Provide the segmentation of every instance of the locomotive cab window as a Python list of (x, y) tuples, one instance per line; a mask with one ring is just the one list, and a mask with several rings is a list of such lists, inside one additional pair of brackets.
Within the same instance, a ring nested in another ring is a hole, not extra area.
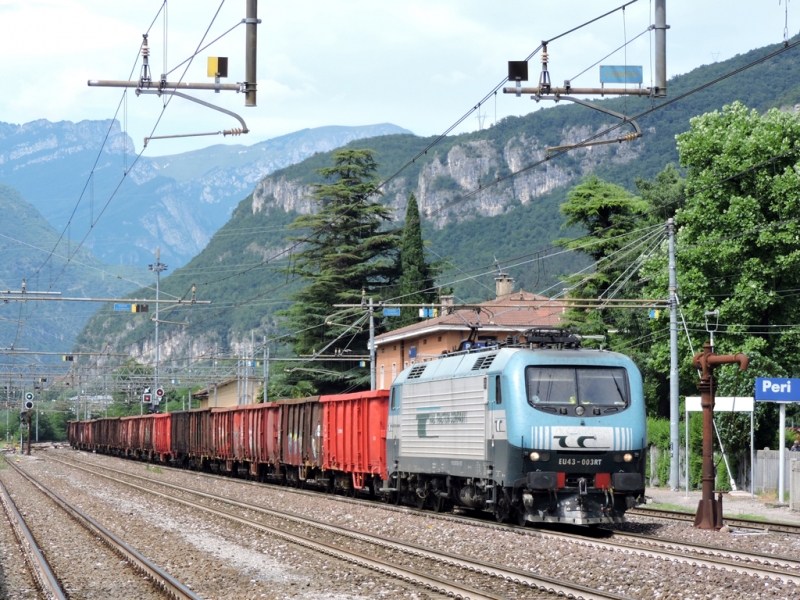
[(529, 366), (526, 370), (526, 379), (529, 404), (534, 407), (581, 405), (595, 407), (614, 407), (618, 409), (624, 409), (629, 404), (629, 392), (627, 375), (624, 368), (606, 367), (541, 367)]

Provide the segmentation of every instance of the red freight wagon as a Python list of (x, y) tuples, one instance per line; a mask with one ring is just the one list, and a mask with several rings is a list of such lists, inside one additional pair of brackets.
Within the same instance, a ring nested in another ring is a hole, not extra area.
[(119, 432), (122, 450), (127, 454), (136, 454), (140, 449), (139, 431), (142, 417), (138, 416), (133, 416), (129, 417), (124, 417), (120, 418), (120, 427)]
[(163, 414), (156, 414), (151, 416), (152, 428), (152, 446), (155, 453), (161, 461), (166, 461), (171, 452), (171, 413), (165, 413)]
[(250, 463), (250, 471), (251, 475), (258, 475), (258, 464), (275, 464), (279, 459), (280, 419), (280, 407), (272, 402), (267, 404), (243, 405), (232, 411), (233, 421), (233, 456), (235, 460)]
[(234, 442), (233, 444), (234, 432), (233, 426), (234, 420), (234, 414), (238, 407), (227, 407), (225, 408), (211, 408), (212, 445), (212, 457), (218, 459), (228, 461), (234, 460)]
[(281, 433), (282, 459), (285, 464), (297, 467), (304, 467), (321, 468), (323, 459), (322, 432), (322, 410), (318, 395), (306, 398), (281, 400), (277, 402), (281, 407)]
[(325, 450), (323, 468), (352, 473), (354, 489), (361, 489), (372, 479), (376, 483), (387, 477), (386, 458), (386, 432), (387, 426), (389, 389), (338, 395), (320, 396), (320, 402), (324, 408), (324, 418), (323, 443)]

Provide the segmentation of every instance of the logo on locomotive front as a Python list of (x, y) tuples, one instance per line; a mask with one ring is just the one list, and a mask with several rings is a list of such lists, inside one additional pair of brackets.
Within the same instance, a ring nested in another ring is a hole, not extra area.
[(633, 429), (623, 427), (614, 427), (534, 426), (531, 431), (533, 448), (548, 450), (617, 450), (631, 450), (633, 445)]

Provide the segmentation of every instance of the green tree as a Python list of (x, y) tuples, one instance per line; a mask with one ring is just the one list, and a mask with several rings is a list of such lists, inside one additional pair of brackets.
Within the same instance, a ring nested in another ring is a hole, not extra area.
[[(417, 304), (437, 302), (438, 293), (433, 289), (436, 277), (441, 269), (439, 262), (429, 263), (425, 260), (421, 221), (417, 200), (412, 191), (409, 197), (405, 218), (405, 224), (402, 237), (400, 255), (400, 275), (398, 291), (402, 303)], [(401, 311), (401, 318), (389, 323), (394, 329), (415, 323), (419, 320), (417, 308), (405, 307)]]
[[(293, 239), (304, 243), (301, 251), (294, 255), (292, 266), (285, 271), (308, 282), (304, 288), (293, 295), (295, 303), (280, 314), (287, 318), (285, 325), (292, 333), (290, 342), (296, 355), (308, 355), (325, 349), (326, 354), (348, 351), (365, 354), (368, 334), (362, 326), (350, 328), (363, 313), (344, 313), (332, 305), (362, 302), (362, 291), (366, 296), (380, 297), (379, 288), (396, 284), (397, 274), (396, 252), (399, 240), (397, 230), (385, 229), (391, 218), (391, 210), (374, 200), (381, 194), (377, 188), (375, 152), (369, 150), (345, 149), (333, 153), (333, 166), (317, 170), (328, 181), (314, 186), (313, 199), (318, 208), (315, 214), (299, 216), (290, 227), (309, 233)], [(286, 381), (289, 386), (304, 380), (312, 382), (318, 392), (337, 391), (343, 388), (342, 377), (330, 373), (350, 369), (353, 365), (314, 363), (318, 371), (296, 371), (296, 381)], [(362, 385), (369, 380), (369, 371), (348, 373), (347, 382), (351, 385)]]
[[(639, 256), (627, 247), (635, 237), (626, 235), (631, 233), (640, 225), (642, 217), (647, 211), (648, 203), (620, 186), (603, 181), (594, 174), (568, 192), (567, 201), (559, 207), (566, 220), (564, 227), (577, 227), (586, 234), (578, 239), (559, 239), (556, 244), (586, 255), (596, 263), (595, 268), (589, 273), (582, 273), (569, 277), (565, 282), (570, 289), (569, 296), (577, 298), (597, 298), (603, 296)], [(575, 331), (585, 335), (606, 335), (615, 322), (615, 314), (619, 311), (587, 309), (571, 309), (565, 316), (565, 324)], [(626, 288), (616, 292), (616, 296), (625, 297)]]
[[(676, 238), (679, 298), (696, 353), (706, 340), (704, 312), (718, 309), (720, 328), (714, 339), (718, 353), (744, 352), (750, 356), (750, 369), (743, 374), (730, 365), (716, 370), (720, 395), (751, 395), (756, 376), (797, 376), (800, 366), (797, 342), (800, 331), (800, 305), (796, 291), (800, 285), (800, 121), (795, 115), (771, 110), (762, 115), (737, 103), (692, 119), (690, 130), (677, 136), (681, 165), (687, 169), (685, 205), (674, 214), (678, 228)], [(668, 273), (665, 251), (645, 265), (643, 276), (649, 281), (644, 292), (647, 297), (667, 297)], [(772, 407), (757, 407), (757, 445), (775, 447)], [(682, 335), (680, 348), (681, 392), (694, 394), (697, 376), (691, 364), (691, 352)], [(651, 346), (649, 359), (654, 370), (669, 372), (668, 343), (662, 342)], [(653, 333), (665, 328), (664, 316), (653, 324)], [(733, 423), (732, 428), (745, 430), (745, 424)]]

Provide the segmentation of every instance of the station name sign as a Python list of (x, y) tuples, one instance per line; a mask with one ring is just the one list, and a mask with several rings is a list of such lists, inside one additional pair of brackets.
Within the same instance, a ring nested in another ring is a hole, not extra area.
[(800, 379), (772, 378), (756, 378), (755, 389), (755, 400), (760, 401), (783, 402), (800, 402)]

